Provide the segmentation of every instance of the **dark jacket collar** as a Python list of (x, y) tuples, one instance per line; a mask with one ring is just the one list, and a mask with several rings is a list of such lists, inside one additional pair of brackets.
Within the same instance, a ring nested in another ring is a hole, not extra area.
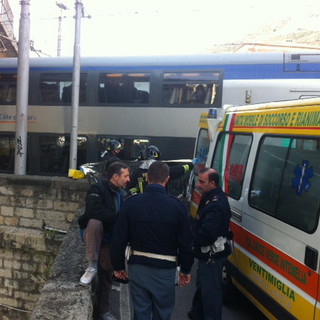
[(146, 192), (159, 192), (166, 193), (166, 189), (162, 186), (159, 184), (148, 184), (146, 188)]
[(222, 190), (220, 186), (217, 186), (216, 188), (210, 191), (203, 194), (202, 198), (202, 202), (208, 202), (206, 201), (211, 200), (220, 193), (222, 192)]
[(103, 180), (104, 185), (110, 190), (113, 192), (118, 193), (120, 190), (121, 189), (117, 187), (108, 180)]

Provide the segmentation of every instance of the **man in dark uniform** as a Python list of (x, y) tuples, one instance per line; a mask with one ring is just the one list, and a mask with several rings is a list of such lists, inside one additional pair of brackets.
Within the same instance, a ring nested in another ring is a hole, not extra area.
[(119, 160), (119, 155), (123, 149), (123, 145), (118, 141), (114, 139), (109, 141), (106, 149), (101, 155), (101, 157), (104, 161), (108, 161), (111, 157), (118, 158)]
[(127, 276), (125, 269), (125, 252), (127, 244), (130, 243), (131, 253), (128, 263), (129, 282), (134, 313), (134, 320), (149, 320), (153, 314), (153, 319), (164, 320), (169, 320), (174, 307), (175, 295), (175, 280), (177, 264), (180, 264), (179, 285), (189, 284), (191, 280), (190, 272), (193, 262), (191, 230), (190, 229), (187, 208), (177, 199), (167, 194), (165, 186), (169, 179), (169, 165), (156, 160), (149, 168), (147, 175), (148, 185), (144, 193), (129, 197), (125, 202), (115, 224), (114, 234), (111, 251), (111, 256), (115, 277), (125, 280)]
[(87, 256), (88, 260), (88, 267), (80, 280), (80, 285), (89, 285), (98, 272), (98, 261), (99, 263), (99, 284), (98, 305), (101, 320), (113, 320), (114, 318), (110, 312), (109, 294), (111, 289), (113, 271), (110, 259), (110, 245), (113, 231), (113, 227), (119, 210), (123, 202), (124, 194), (124, 188), (129, 180), (129, 170), (128, 166), (120, 162), (114, 162), (107, 168), (106, 177), (91, 186), (87, 194), (85, 213), (79, 217), (79, 224), (82, 237), (86, 245)]
[(222, 270), (228, 256), (231, 252), (230, 246), (227, 240), (230, 236), (229, 226), (231, 215), (230, 207), (226, 196), (219, 185), (219, 175), (213, 168), (205, 168), (199, 172), (197, 187), (202, 194), (202, 196), (194, 222), (192, 231), (193, 237), (193, 251), (195, 256), (198, 260), (197, 281), (197, 286), (191, 311), (187, 314), (189, 318), (195, 320), (221, 320), (222, 312)]

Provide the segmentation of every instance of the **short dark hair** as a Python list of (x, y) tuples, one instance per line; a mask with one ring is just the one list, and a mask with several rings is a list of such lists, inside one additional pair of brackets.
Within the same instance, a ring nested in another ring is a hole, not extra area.
[(164, 162), (158, 161), (154, 161), (150, 166), (148, 170), (148, 179), (150, 183), (163, 183), (169, 175), (169, 166)]
[(214, 181), (216, 186), (219, 186), (219, 180), (220, 180), (218, 172), (214, 169), (213, 168), (209, 168), (205, 167), (207, 168), (202, 169), (199, 173), (203, 174), (208, 172), (209, 170), (214, 170), (210, 172), (209, 172), (208, 177), (208, 181), (211, 182), (209, 181)]
[(129, 169), (129, 168), (125, 163), (117, 161), (118, 162), (114, 162), (108, 166), (106, 173), (106, 176), (109, 181), (113, 176), (115, 174), (121, 175), (121, 170), (124, 169)]

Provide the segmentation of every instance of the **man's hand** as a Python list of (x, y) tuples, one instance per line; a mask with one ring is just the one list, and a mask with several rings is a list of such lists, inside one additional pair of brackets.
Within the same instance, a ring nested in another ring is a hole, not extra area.
[(179, 273), (179, 280), (178, 284), (180, 288), (181, 286), (189, 284), (191, 281), (191, 274), (184, 274), (180, 272)]
[(128, 283), (128, 276), (126, 271), (125, 270), (121, 270), (119, 271), (114, 271), (114, 275), (113, 279), (116, 281), (118, 281), (124, 283)]

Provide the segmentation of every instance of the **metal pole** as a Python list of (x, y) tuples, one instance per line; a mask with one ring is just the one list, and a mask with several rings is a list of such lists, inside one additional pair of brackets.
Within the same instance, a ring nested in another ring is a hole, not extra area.
[(21, 8), (21, 13), (19, 25), (18, 57), (17, 97), (16, 98), (17, 103), (16, 110), (16, 134), (15, 139), (16, 143), (15, 150), (15, 159), (14, 174), (19, 175), (26, 175), (27, 151), (27, 132), (28, 102), (29, 80), (29, 61), (30, 39), (30, 14), (29, 12), (30, 0), (20, 0)]
[(56, 4), (60, 9), (60, 15), (58, 19), (58, 35), (57, 52), (57, 56), (61, 56), (61, 52), (62, 34), (62, 19), (66, 17), (62, 15), (63, 11), (69, 9), (62, 3), (60, 3), (56, 2)]
[(76, 169), (77, 163), (77, 148), (78, 126), (79, 103), (80, 73), (80, 26), (81, 18), (83, 10), (83, 6), (81, 0), (76, 0), (75, 6), (76, 6), (75, 32), (74, 50), (73, 65), (72, 91), (72, 122), (70, 142), (70, 154), (69, 169)]
[(62, 41), (61, 37), (62, 21), (62, 16), (60, 15), (58, 19), (59, 19), (58, 30), (58, 36), (57, 51), (57, 55), (58, 57), (61, 56), (61, 41)]

